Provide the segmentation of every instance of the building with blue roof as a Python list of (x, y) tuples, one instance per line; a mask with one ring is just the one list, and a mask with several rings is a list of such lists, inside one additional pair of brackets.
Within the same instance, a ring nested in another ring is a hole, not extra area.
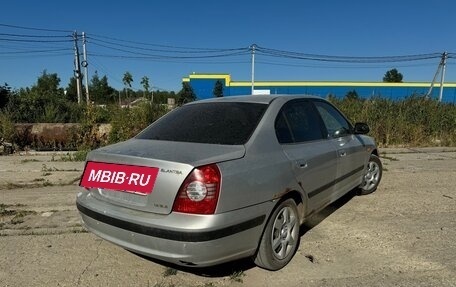
[[(355, 91), (360, 98), (381, 97), (396, 100), (400, 100), (413, 95), (426, 95), (431, 87), (431, 83), (427, 82), (410, 82), (396, 83), (374, 82), (351, 82), (307, 81), (254, 81), (254, 94), (309, 94), (324, 97), (331, 95), (341, 99), (350, 92)], [(214, 97), (213, 92), (216, 82), (220, 80), (223, 85), (223, 96), (247, 95), (252, 94), (252, 85), (251, 81), (233, 81), (230, 74), (201, 74), (193, 73), (188, 76), (183, 78), (183, 82), (189, 83), (198, 99), (205, 99)], [(456, 83), (444, 83), (443, 87), (442, 102), (452, 103), (456, 103)], [(430, 97), (435, 99), (439, 99), (440, 89), (440, 83), (435, 83), (432, 90)]]

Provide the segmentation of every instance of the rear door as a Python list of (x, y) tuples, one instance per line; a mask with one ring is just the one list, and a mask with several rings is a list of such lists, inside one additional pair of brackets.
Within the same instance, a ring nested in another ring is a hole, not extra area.
[(338, 165), (335, 189), (335, 194), (339, 196), (359, 185), (363, 174), (365, 158), (365, 150), (363, 145), (353, 132), (353, 127), (345, 117), (333, 106), (327, 102), (319, 100), (315, 100), (315, 105), (325, 125), (327, 131), (327, 135), (333, 145), (337, 149)]
[(337, 169), (337, 155), (335, 147), (327, 138), (320, 118), (312, 103), (308, 100), (292, 100), (284, 105), (276, 118), (275, 127), (277, 138), (284, 152), (290, 160), (297, 180), (308, 196), (309, 200), (308, 202), (309, 212), (317, 210), (331, 201), (331, 196), (334, 188), (333, 184), (336, 177)]

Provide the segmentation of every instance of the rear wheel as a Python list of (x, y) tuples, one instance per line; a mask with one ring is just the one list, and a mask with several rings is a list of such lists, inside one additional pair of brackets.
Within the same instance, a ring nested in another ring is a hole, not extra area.
[(378, 156), (372, 154), (370, 157), (367, 167), (367, 170), (366, 170), (364, 175), (362, 184), (359, 186), (359, 190), (358, 194), (361, 195), (366, 195), (371, 193), (375, 191), (377, 188), (379, 184), (382, 177), (382, 164)]
[(287, 199), (279, 204), (275, 209), (268, 222), (262, 237), (255, 260), (255, 264), (265, 269), (272, 270), (277, 270), (282, 268), (287, 265), (297, 250), (299, 243), (299, 220), (298, 213), (295, 201), (292, 199)]

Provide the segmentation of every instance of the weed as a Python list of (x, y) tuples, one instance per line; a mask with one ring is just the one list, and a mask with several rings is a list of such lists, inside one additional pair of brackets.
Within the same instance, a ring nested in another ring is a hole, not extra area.
[(57, 169), (53, 167), (49, 167), (45, 164), (42, 164), (42, 166), (41, 171), (44, 172), (50, 172), (57, 171)]
[(6, 189), (13, 189), (26, 187), (24, 186), (26, 185), (14, 183), (8, 182), (6, 186)]
[(382, 154), (381, 157), (382, 159), (386, 159), (392, 161), (399, 161), (398, 159), (394, 157), (388, 156), (386, 154)]
[(351, 119), (355, 122), (365, 122), (369, 124), (370, 128), (370, 133), (376, 140), (380, 146), (434, 146), (438, 145), (449, 146), (455, 146), (456, 140), (456, 106), (452, 104), (440, 103), (436, 100), (428, 99), (419, 95), (413, 95), (401, 101), (396, 101), (378, 96), (367, 99), (351, 99), (347, 97), (343, 99), (332, 97), (328, 98)]
[(27, 231), (32, 229), (32, 227), (28, 226), (21, 226), (23, 227), (15, 228), (15, 230), (18, 230)]
[(242, 277), (246, 275), (245, 274), (244, 271), (240, 270), (241, 271), (236, 271), (231, 274), (230, 276), (230, 280), (234, 282), (237, 282), (242, 283), (243, 281)]
[(88, 153), (89, 153), (90, 150), (86, 149), (82, 149), (84, 150), (78, 150), (78, 151), (74, 153), (73, 157), (73, 161), (85, 161)]
[(164, 282), (158, 282), (154, 284), (153, 287), (174, 287), (176, 286), (172, 283), (168, 283), (168, 284)]
[[(59, 169), (55, 167), (49, 167), (45, 164), (42, 164), (42, 169), (40, 170), (44, 173), (53, 172), (75, 172), (80, 171), (80, 170), (76, 168), (70, 169)], [(50, 175), (51, 173), (47, 174)], [(55, 159), (54, 161), (56, 161)]]
[(66, 185), (70, 185), (80, 181), (81, 177), (82, 176), (78, 176), (69, 181)]
[(0, 204), (0, 216), (11, 216), (16, 214), (16, 210), (6, 209), (11, 206), (8, 205)]
[(23, 207), (27, 206), (27, 205), (19, 203), (15, 204), (6, 204), (0, 203), (0, 209), (2, 208), (17, 207)]
[(85, 229), (72, 229), (71, 232), (76, 234), (83, 233), (87, 233), (89, 232)]
[(23, 223), (24, 221), (25, 216), (30, 215), (34, 215), (38, 213), (36, 211), (24, 210), (20, 210), (18, 211), (14, 211), (16, 212), (13, 218), (11, 219), (10, 223), (14, 225)]
[(55, 183), (48, 181), (50, 180), (45, 180), (43, 181), (34, 181), (31, 183), (7, 183), (5, 188), (8, 189), (30, 188), (44, 187), (51, 186), (65, 186), (74, 184), (75, 180), (73, 180), (69, 182), (63, 182), (55, 184)]
[(35, 159), (24, 159), (20, 161), (22, 162), (21, 163), (35, 162), (39, 162), (39, 160)]
[(43, 182), (43, 186), (46, 186), (44, 187), (49, 186), (53, 186), (55, 185), (51, 182), (47, 180)]
[(86, 149), (82, 149), (84, 150), (79, 150), (75, 152), (71, 153), (66, 153), (66, 154), (61, 156), (60, 159), (55, 159), (55, 157), (52, 158), (52, 161), (74, 162), (81, 161), (85, 161), (87, 154), (90, 150)]
[(42, 175), (43, 176), (48, 176), (52, 174), (51, 172), (54, 171), (56, 171), (56, 169), (52, 167), (47, 167), (47, 165), (46, 164), (42, 164), (42, 169), (41, 167)]
[(163, 273), (163, 276), (166, 277), (173, 275), (176, 275), (177, 274), (177, 270), (173, 268), (167, 267)]
[(313, 255), (309, 254), (304, 256), (312, 263), (315, 263), (315, 257)]
[[(58, 235), (62, 234), (79, 233), (88, 233), (88, 231), (84, 230), (76, 230), (72, 229), (70, 230), (66, 229), (62, 230), (56, 230), (51, 228), (49, 229), (43, 230), (39, 230), (31, 228), (27, 228), (23, 227), (25, 228), (15, 228), (15, 230), (21, 230), (23, 231), (17, 234), (17, 233), (14, 235), (19, 235), (21, 236), (26, 235), (39, 236)], [(1, 233), (0, 232), (0, 237), (5, 236), (10, 236), (9, 234)]]
[(65, 162), (70, 161), (74, 161), (73, 158), (72, 154), (71, 153), (67, 153), (67, 154), (61, 156), (59, 160), (56, 161), (63, 161)]

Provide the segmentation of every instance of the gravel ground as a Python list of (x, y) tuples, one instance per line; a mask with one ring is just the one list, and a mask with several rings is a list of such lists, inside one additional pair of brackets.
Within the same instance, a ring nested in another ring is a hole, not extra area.
[(290, 264), (280, 271), (272, 272), (255, 267), (250, 260), (243, 260), (212, 268), (200, 269), (188, 269), (172, 266), (140, 257), (122, 249), (89, 233), (81, 226), (74, 202), (79, 189), (77, 185), (84, 163), (65, 161), (69, 157), (64, 154), (40, 154), (5, 156), (0, 158), (0, 286), (191, 286), (389, 286), (456, 286), (456, 149), (444, 148), (424, 149), (382, 149), (382, 160), (385, 169), (381, 185), (374, 194), (359, 197), (349, 194), (310, 219), (308, 223), (302, 227), (300, 247)]

